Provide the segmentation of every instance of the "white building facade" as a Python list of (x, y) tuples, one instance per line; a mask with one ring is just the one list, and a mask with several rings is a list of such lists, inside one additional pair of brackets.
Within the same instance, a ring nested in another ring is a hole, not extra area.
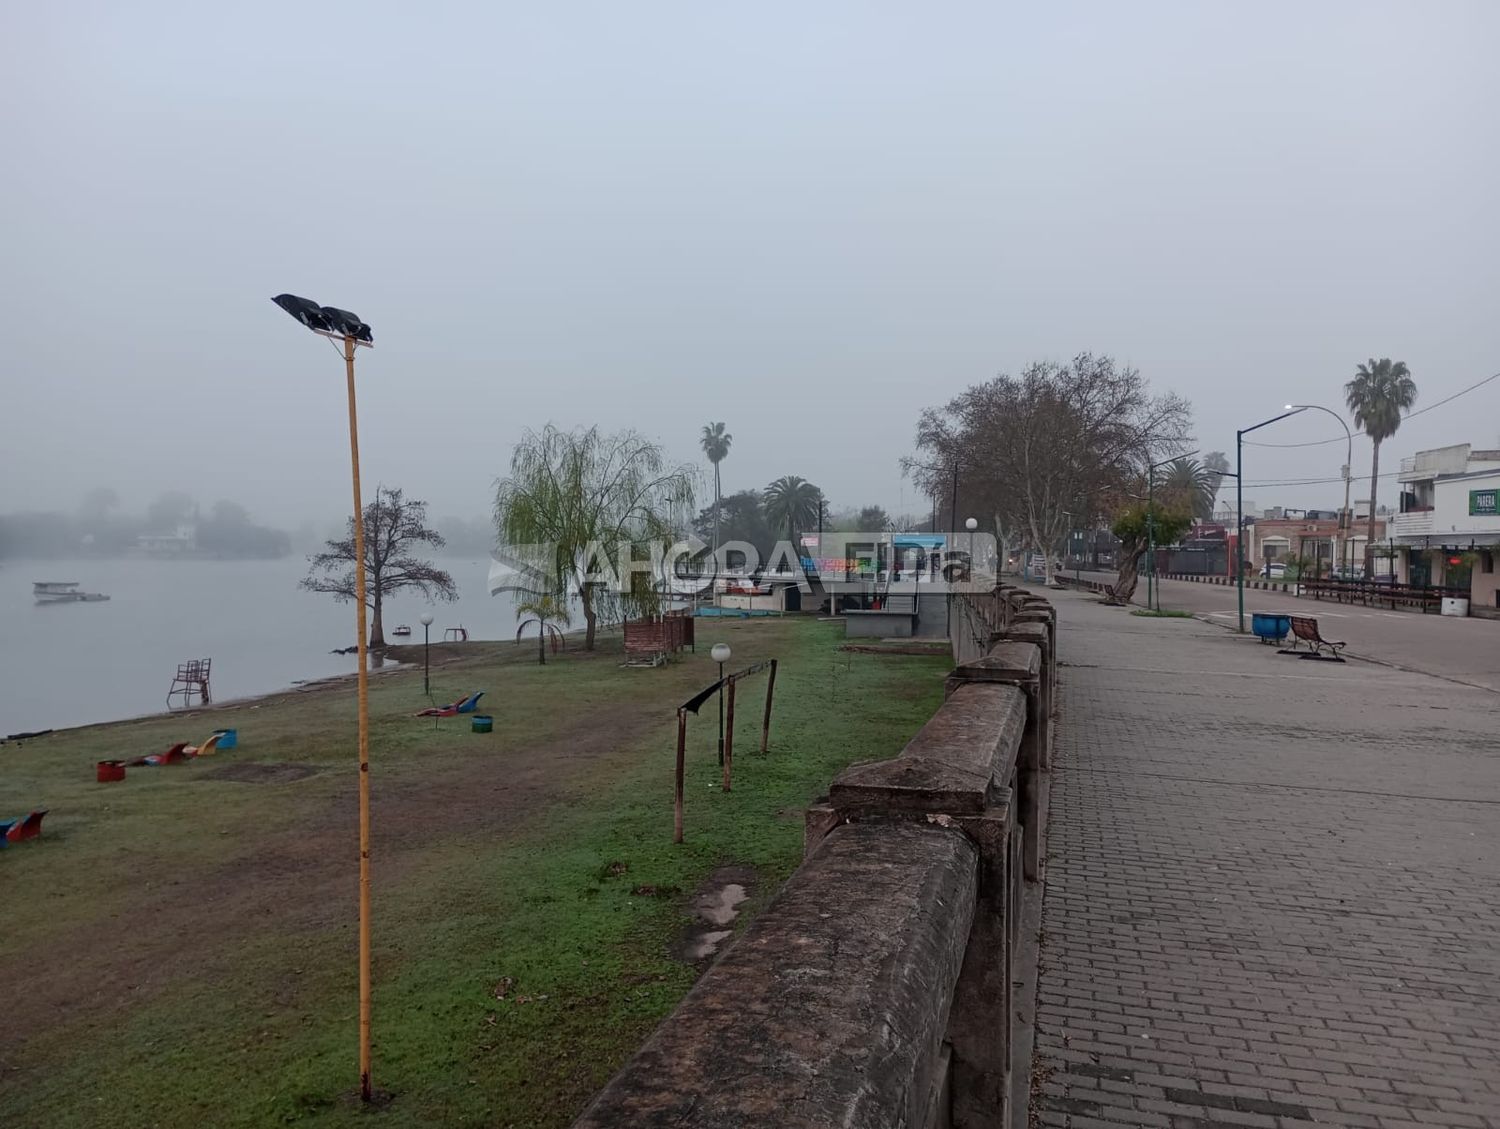
[(1389, 550), (1394, 552), (1400, 576), (1410, 582), (1468, 589), (1475, 614), (1500, 614), (1500, 573), (1496, 573), (1496, 557), (1500, 555), (1500, 450), (1476, 450), (1467, 443), (1420, 452), (1403, 460), (1398, 477), (1401, 491), (1399, 512), (1390, 518)]

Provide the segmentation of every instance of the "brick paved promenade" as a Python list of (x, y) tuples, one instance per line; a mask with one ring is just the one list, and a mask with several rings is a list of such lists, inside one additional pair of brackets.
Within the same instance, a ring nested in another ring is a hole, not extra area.
[(1074, 593), (1057, 593), (1065, 712), (1053, 789), (1038, 1017), (1034, 1122), (1069, 1129), (1237, 1126), (1500, 1127), (1500, 694), (1354, 660), (1345, 665), (1296, 660), (1199, 621), (1137, 618)]

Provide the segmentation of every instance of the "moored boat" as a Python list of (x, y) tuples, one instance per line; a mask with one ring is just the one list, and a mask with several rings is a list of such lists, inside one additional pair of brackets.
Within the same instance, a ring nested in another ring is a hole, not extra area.
[(34, 583), (34, 597), (37, 603), (45, 604), (107, 601), (110, 597), (106, 594), (80, 591), (80, 582), (38, 581)]

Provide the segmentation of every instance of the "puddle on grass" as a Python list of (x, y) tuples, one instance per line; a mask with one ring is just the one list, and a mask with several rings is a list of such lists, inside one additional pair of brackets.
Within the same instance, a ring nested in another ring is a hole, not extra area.
[(733, 935), (729, 927), (738, 915), (742, 904), (746, 901), (756, 876), (753, 867), (732, 865), (717, 868), (692, 897), (689, 904), (694, 919), (684, 930), (674, 947), (674, 955), (688, 962), (697, 963), (716, 955), (723, 942)]

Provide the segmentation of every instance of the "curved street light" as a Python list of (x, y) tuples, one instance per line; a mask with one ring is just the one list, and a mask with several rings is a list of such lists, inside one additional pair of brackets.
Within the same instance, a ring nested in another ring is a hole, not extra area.
[[(1352, 432), (1347, 422), (1339, 413), (1320, 405), (1310, 404), (1287, 404), (1286, 411), (1318, 410), (1334, 417), (1346, 431), (1346, 459), (1343, 469), (1345, 488), (1344, 504), (1341, 512), (1342, 554), (1342, 570), (1345, 580), (1349, 579), (1350, 564), (1349, 555), (1349, 543), (1352, 532), (1353, 515), (1350, 506), (1350, 490), (1352, 478)], [(1367, 581), (1372, 578), (1367, 576)]]
[(1244, 613), (1244, 545), (1242, 450), (1244, 435), (1308, 409), (1292, 406), (1278, 415), (1246, 428), (1236, 430), (1236, 487), (1237, 499), (1236, 562), (1236, 577), (1238, 612), (1238, 631), (1241, 635), (1245, 632)]

